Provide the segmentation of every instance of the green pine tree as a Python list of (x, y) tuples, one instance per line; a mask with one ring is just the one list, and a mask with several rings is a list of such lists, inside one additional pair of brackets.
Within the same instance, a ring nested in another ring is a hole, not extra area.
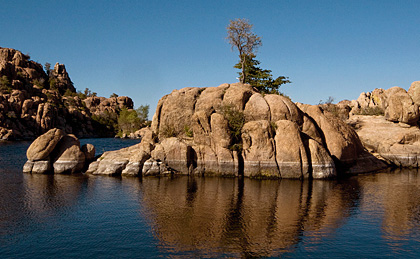
[[(280, 94), (279, 90), (280, 86), (287, 83), (291, 83), (291, 81), (287, 79), (289, 78), (284, 76), (280, 76), (273, 80), (272, 72), (271, 70), (263, 69), (259, 67), (260, 61), (256, 60), (254, 55), (247, 55), (243, 57), (245, 61), (244, 66), (245, 77), (244, 82), (252, 86), (261, 93), (268, 94)], [(242, 70), (242, 63), (240, 62), (233, 67)], [(240, 78), (242, 78), (242, 72), (238, 72)]]

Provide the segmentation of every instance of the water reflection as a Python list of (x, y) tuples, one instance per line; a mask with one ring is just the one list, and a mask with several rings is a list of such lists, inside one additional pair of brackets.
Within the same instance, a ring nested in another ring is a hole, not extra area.
[[(378, 210), (378, 208), (382, 208), (383, 212), (382, 227), (383, 237), (391, 242), (394, 241), (403, 241), (414, 234), (419, 233), (420, 227), (420, 179), (418, 169), (400, 169), (388, 174), (378, 174), (361, 177), (360, 180), (363, 184), (365, 192), (366, 201), (365, 207)], [(370, 203), (376, 203), (375, 205)]]
[(306, 232), (317, 231), (327, 233), (336, 229), (347, 219), (359, 204), (360, 196), (360, 187), (358, 181), (350, 180), (341, 183), (333, 181), (298, 181), (292, 180), (270, 181), (261, 181), (246, 179), (193, 178), (144, 178), (142, 186), (143, 198), (149, 210), (158, 237), (163, 247), (174, 253), (182, 251), (195, 251), (193, 255), (210, 256), (216, 253), (222, 253), (245, 256), (266, 256), (278, 254), (292, 250)]
[[(60, 175), (32, 175), (0, 170), (0, 248), (11, 247), (9, 255), (33, 246), (25, 240), (44, 238), (36, 247), (39, 252), (48, 252), (54, 247), (60, 251), (65, 243), (72, 244), (65, 248), (72, 252), (75, 247), (83, 247), (83, 252), (89, 250), (91, 256), (125, 252), (130, 258), (137, 254), (130, 254), (130, 249), (143, 253), (152, 251), (150, 256), (220, 257), (225, 256), (239, 257), (296, 255), (313, 255), (316, 251), (315, 257), (336, 256), (349, 256), (353, 254), (340, 254), (354, 246), (361, 251), (372, 251), (379, 256), (390, 253), (411, 256), (419, 253), (420, 231), (420, 178), (417, 170), (356, 176), (348, 179), (330, 181), (258, 180), (227, 178), (161, 177), (125, 178)], [(334, 250), (336, 254), (325, 254), (326, 250)]]

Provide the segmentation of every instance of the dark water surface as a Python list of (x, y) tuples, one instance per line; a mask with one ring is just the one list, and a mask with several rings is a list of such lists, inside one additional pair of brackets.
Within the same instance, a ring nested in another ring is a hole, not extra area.
[[(29, 142), (0, 143), (0, 258), (116, 258), (144, 258), (167, 257), (197, 258), (224, 257), (304, 257), (323, 258), (327, 257), (392, 258), (420, 257), (420, 176), (416, 170), (363, 175), (335, 181), (258, 180), (225, 178), (158, 177), (135, 178), (75, 175), (29, 175), (21, 172)], [(81, 141), (92, 143), (96, 146), (99, 153), (137, 143), (131, 140), (91, 139)]]

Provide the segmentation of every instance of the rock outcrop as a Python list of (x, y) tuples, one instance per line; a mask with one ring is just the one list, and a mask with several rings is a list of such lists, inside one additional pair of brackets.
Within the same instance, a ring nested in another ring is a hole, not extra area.
[(419, 108), (420, 104), (420, 82), (413, 82), (408, 92), (404, 89), (400, 87), (392, 87), (386, 90), (382, 89), (375, 89), (373, 92), (361, 93), (357, 100), (341, 102), (339, 104), (349, 107), (352, 110), (349, 112), (350, 116), (355, 115), (384, 115), (387, 120), (393, 122), (401, 122), (406, 124), (415, 125), (419, 122), (420, 116)]
[(394, 123), (389, 121), (383, 116), (364, 116), (358, 115), (351, 117), (348, 122), (349, 124), (354, 126), (356, 131), (364, 145), (367, 148), (373, 153), (375, 153), (392, 164), (402, 167), (420, 167), (420, 130), (417, 126), (412, 126), (402, 123)]
[(19, 51), (12, 49), (0, 47), (0, 139), (4, 140), (27, 139), (34, 139), (53, 128), (59, 128), (68, 134), (73, 134), (79, 137), (107, 136), (112, 138), (115, 134), (115, 129), (111, 126), (117, 123), (117, 118), (121, 108), (133, 109), (133, 101), (127, 96), (108, 98), (92, 96), (90, 97), (76, 91), (64, 65), (58, 63), (51, 69), (44, 71), (42, 65), (30, 60), (29, 56), (23, 54)]
[[(420, 104), (420, 80), (412, 83), (408, 91), (400, 87), (392, 87), (386, 90), (382, 89), (376, 89), (371, 92), (361, 93), (357, 100), (349, 101), (345, 100), (336, 104), (321, 105), (322, 108), (331, 112), (337, 117), (347, 120), (347, 123), (354, 128), (362, 141), (364, 147), (381, 159), (392, 165), (403, 167), (419, 167), (418, 159), (420, 152), (420, 146), (417, 142), (417, 135), (419, 134)], [(345, 116), (345, 110), (350, 111)]]
[(54, 128), (37, 138), (30, 146), (27, 151), (27, 156), (28, 160), (23, 167), (23, 172), (28, 173), (39, 173), (44, 174), (48, 173), (65, 174), (81, 173), (85, 167), (85, 163), (94, 158), (95, 154), (95, 149), (93, 145), (89, 144), (84, 145), (81, 150), (79, 141), (73, 134), (65, 134), (62, 130)]
[(354, 130), (341, 120), (317, 106), (303, 105), (297, 106), (286, 97), (269, 94), (264, 96), (256, 92), (248, 85), (237, 83), (205, 88), (183, 88), (161, 98), (154, 115), (151, 127), (138, 145), (117, 151), (107, 152), (89, 166), (88, 173), (112, 175), (150, 175), (171, 173), (230, 176), (242, 176), (262, 178), (327, 178), (346, 173), (358, 173), (378, 170), (384, 168), (385, 164), (366, 151)]

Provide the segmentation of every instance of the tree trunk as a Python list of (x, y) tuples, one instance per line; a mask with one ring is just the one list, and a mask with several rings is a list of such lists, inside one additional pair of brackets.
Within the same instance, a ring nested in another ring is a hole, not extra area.
[(243, 55), (241, 55), (241, 59), (242, 71), (242, 75), (240, 81), (240, 82), (244, 84), (245, 82), (245, 56)]

